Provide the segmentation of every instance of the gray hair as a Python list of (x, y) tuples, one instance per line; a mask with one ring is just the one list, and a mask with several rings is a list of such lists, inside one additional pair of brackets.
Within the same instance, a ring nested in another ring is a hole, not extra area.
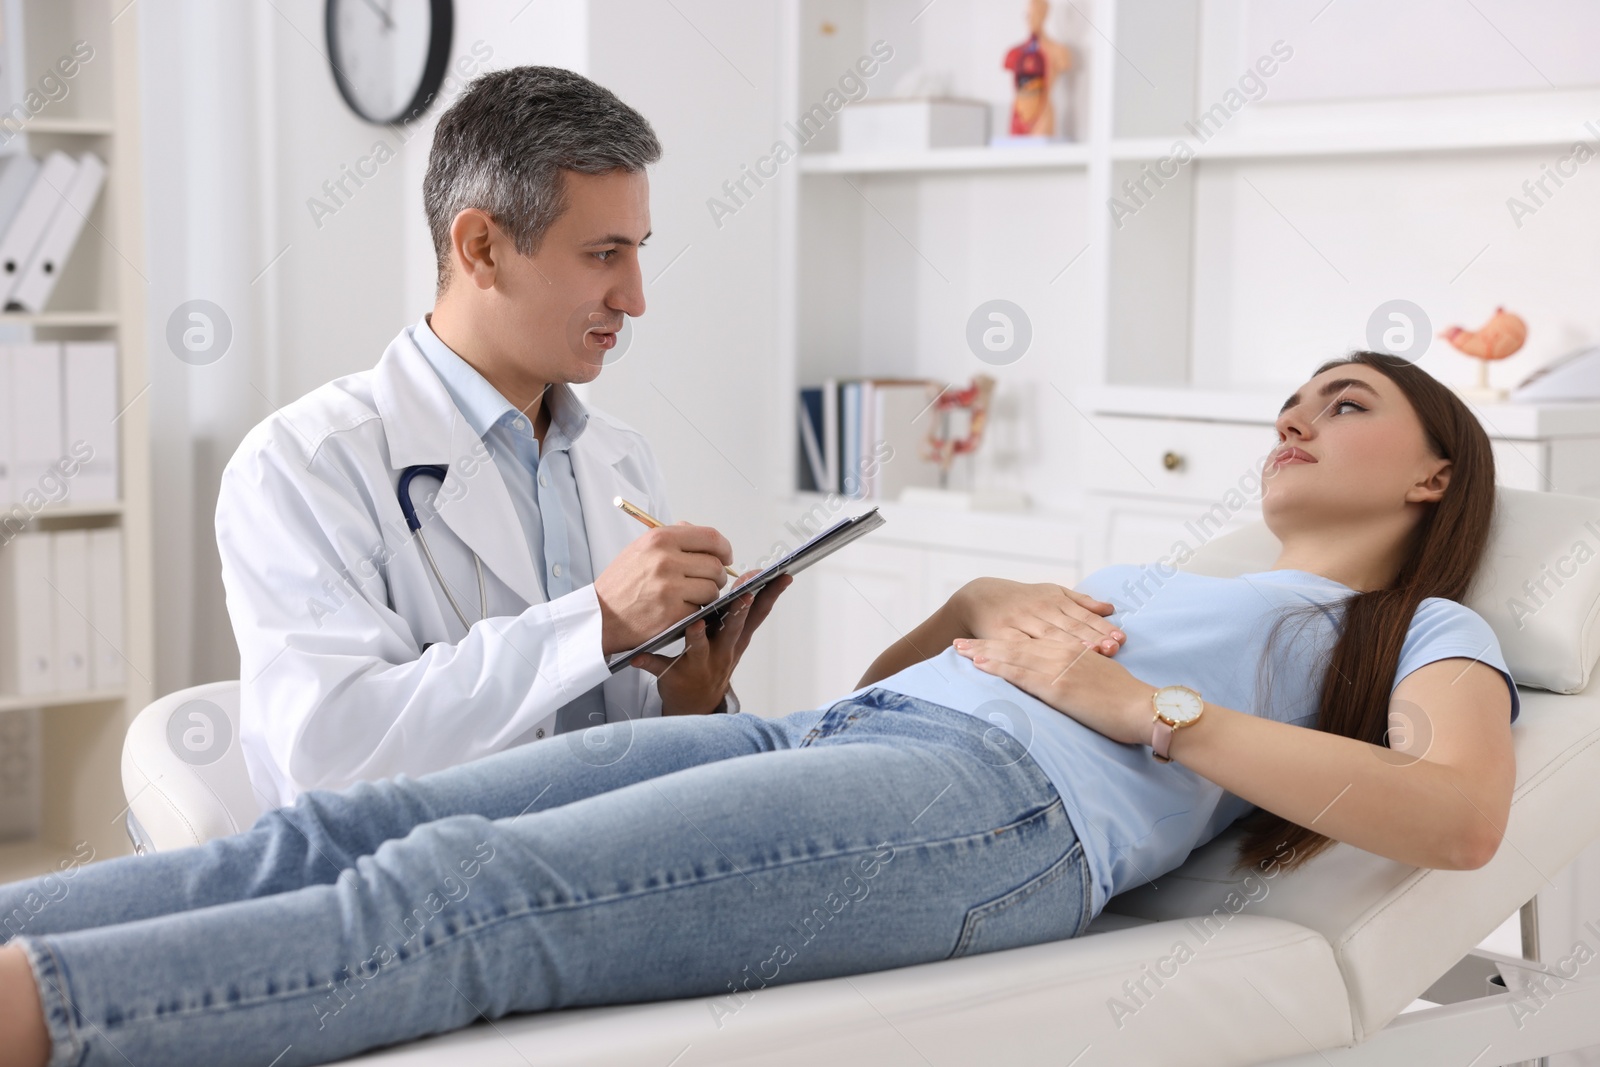
[(518, 254), (534, 255), (548, 229), (568, 206), (563, 171), (597, 174), (620, 170), (638, 172), (659, 160), (662, 148), (648, 121), (607, 89), (575, 72), (550, 66), (521, 66), (486, 73), (473, 80), (457, 100), (441, 115), (435, 131), (423, 186), (424, 205), (436, 255), (439, 292), (448, 284), (451, 266), (450, 226), (462, 209), (482, 209), (511, 236)]

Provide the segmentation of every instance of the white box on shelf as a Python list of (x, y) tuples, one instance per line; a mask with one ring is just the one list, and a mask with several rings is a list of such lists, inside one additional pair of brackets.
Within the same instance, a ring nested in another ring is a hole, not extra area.
[[(117, 390), (118, 384), (116, 345), (110, 342), (66, 342), (63, 346), (65, 433), (66, 454), (79, 461), (78, 472), (69, 482), (68, 500), (74, 504), (114, 503), (119, 497), (118, 464)], [(86, 451), (91, 455), (86, 462), (81, 457)]]
[(90, 617), (89, 530), (78, 529), (52, 532), (52, 582), (54, 595), (56, 686), (60, 691), (79, 692), (90, 689)]
[(865, 100), (844, 107), (839, 114), (839, 151), (858, 152), (918, 151), (937, 148), (978, 147), (987, 143), (990, 104), (980, 101), (944, 98), (895, 99)]
[(37, 707), (0, 712), (0, 839), (10, 840), (38, 837), (42, 812), (42, 731), (41, 712)]
[(91, 668), (90, 686), (98, 691), (122, 686), (125, 680), (123, 645), (124, 627), (122, 532), (118, 527), (89, 530), (89, 605)]
[(50, 693), (56, 690), (54, 662), (54, 592), (50, 589), (51, 551), (50, 533), (26, 532), (14, 536), (0, 551), (0, 694), (29, 696)]

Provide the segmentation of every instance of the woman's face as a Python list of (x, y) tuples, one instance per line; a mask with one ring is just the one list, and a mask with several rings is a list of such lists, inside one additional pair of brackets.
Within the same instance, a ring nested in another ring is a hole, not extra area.
[(1382, 372), (1361, 364), (1342, 364), (1320, 373), (1289, 397), (1275, 423), (1279, 443), (1263, 473), (1263, 518), (1280, 538), (1292, 528), (1329, 530), (1393, 518), (1438, 499), (1448, 480), (1450, 463), (1431, 454), (1420, 419), (1404, 393)]

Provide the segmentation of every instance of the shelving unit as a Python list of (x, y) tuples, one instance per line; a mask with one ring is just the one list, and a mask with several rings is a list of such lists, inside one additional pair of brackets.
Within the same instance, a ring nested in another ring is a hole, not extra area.
[[(795, 702), (837, 696), (874, 653), (914, 626), (935, 602), (931, 574), (995, 573), (985, 560), (1023, 561), (1065, 584), (1097, 565), (1172, 545), (1211, 487), (1231, 484), (1269, 440), (1276, 406), (1322, 361), (1367, 344), (1368, 318), (1388, 299), (1413, 300), (1443, 325), (1475, 326), (1502, 302), (1534, 325), (1526, 351), (1490, 369), (1494, 384), (1513, 385), (1540, 363), (1600, 336), (1600, 263), (1589, 235), (1600, 231), (1600, 161), (1590, 162), (1529, 219), (1508, 215), (1507, 204), (1580, 141), (1600, 149), (1600, 74), (1576, 59), (1557, 70), (1527, 24), (1517, 28), (1522, 57), (1469, 9), (1460, 28), (1490, 52), (1456, 56), (1487, 89), (1431, 89), (1420, 81), (1404, 94), (1323, 93), (1356, 49), (1370, 73), (1386, 48), (1415, 58), (1419, 43), (1375, 28), (1388, 10), (1377, 4), (1253, 4), (1245, 0), (1057, 0), (1047, 30), (1073, 47), (1078, 62), (1067, 91), (1076, 141), (1045, 146), (839, 153), (832, 125), (809, 140), (779, 181), (778, 396), (832, 377), (913, 376), (963, 384), (979, 372), (998, 379), (987, 438), (972, 471), (982, 483), (1029, 493), (1031, 512), (977, 517), (887, 503), (879, 550), (840, 554), (788, 609), (785, 659), (773, 688)], [(1025, 36), (1021, 0), (785, 0), (780, 21), (779, 126), (809, 112), (879, 39), (896, 53), (867, 83), (869, 98), (881, 99), (910, 68), (948, 76), (950, 94), (991, 103), (991, 130), (1003, 128), (1011, 93), (1001, 57)], [(1586, 492), (1594, 411), (1496, 405), (1480, 409), (1508, 484)], [(1003, 367), (982, 363), (967, 346), (968, 317), (993, 298), (1015, 302), (1031, 319), (1032, 348)], [(1292, 52), (1242, 105), (1215, 110), (1281, 31)], [(1420, 364), (1446, 382), (1471, 382), (1476, 365), (1436, 340)], [(775, 525), (818, 513), (824, 498), (780, 486), (771, 509)], [(1165, 471), (1164, 452), (1213, 457), (1214, 471)], [(1172, 442), (1128, 461), (1129, 440), (1153, 448), (1169, 427)], [(1153, 193), (1132, 203), (1124, 183), (1143, 181)], [(1192, 158), (1158, 171), (1182, 143)], [(847, 500), (835, 517), (871, 506)], [(1429, 64), (1391, 63), (1409, 74)], [(1030, 534), (1007, 538), (1006, 521)]]
[(113, 689), (24, 697), (0, 696), (0, 709), (42, 707), (45, 811), (38, 840), (0, 843), (0, 882), (46, 872), (83, 859), (90, 849), (97, 860), (130, 851), (121, 820), (125, 808), (120, 773), (121, 742), (129, 720), (152, 699), (154, 675), (148, 405), (140, 398), (147, 388), (143, 213), (140, 183), (140, 132), (137, 18), (123, 17), (123, 0), (9, 0), (4, 33), (13, 34), (20, 20), (22, 49), (6, 43), (8, 66), (17, 65), (25, 85), (33, 85), (81, 40), (95, 52), (66, 83), (68, 94), (46, 104), (0, 151), (96, 151), (109, 165), (105, 187), (65, 268), (47, 310), (38, 314), (0, 313), (0, 334), (8, 340), (111, 340), (119, 354), (118, 414), (121, 502), (48, 508), (33, 518), (31, 528), (58, 529), (115, 525), (123, 534), (125, 685)]

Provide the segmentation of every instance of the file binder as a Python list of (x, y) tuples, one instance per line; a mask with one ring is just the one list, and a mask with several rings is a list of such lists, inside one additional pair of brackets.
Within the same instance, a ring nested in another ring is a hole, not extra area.
[[(112, 342), (68, 342), (63, 345), (64, 397), (64, 454), (80, 460), (78, 471), (70, 480), (68, 499), (75, 504), (113, 503), (119, 499), (118, 456), (117, 396), (118, 384), (116, 348)], [(86, 450), (92, 454), (88, 461), (80, 461)]]
[(122, 532), (118, 527), (89, 530), (89, 600), (91, 688), (101, 690), (116, 688), (125, 683)]
[(10, 291), (5, 306), (5, 310), (37, 313), (43, 310), (59, 278), (61, 272), (87, 221), (87, 217), (102, 189), (106, 173), (105, 163), (93, 152), (85, 152), (78, 162), (75, 172), (56, 203), (48, 224), (20, 276)]
[(50, 533), (52, 552), (52, 592), (55, 621), (54, 657), (56, 665), (56, 691), (80, 692), (90, 689), (90, 646), (89, 531), (78, 529)]
[(53, 150), (39, 167), (32, 183), (0, 240), (0, 287), (8, 296), (40, 242), (57, 206), (76, 172), (78, 164), (64, 152)]
[(17, 501), (18, 495), (12, 474), (15, 463), (13, 398), (16, 394), (12, 376), (12, 361), (9, 347), (0, 344), (0, 511)]
[(54, 635), (54, 596), (48, 580), (51, 572), (51, 534), (39, 532), (25, 532), (14, 537), (0, 552), (0, 694), (28, 696), (52, 693), (56, 688), (53, 653)]
[(60, 343), (18, 344), (10, 346), (13, 392), (4, 400), (12, 406), (12, 467), (13, 489), (18, 499), (26, 499), (31, 491), (55, 503), (65, 499), (66, 490), (56, 466), (63, 455)]

